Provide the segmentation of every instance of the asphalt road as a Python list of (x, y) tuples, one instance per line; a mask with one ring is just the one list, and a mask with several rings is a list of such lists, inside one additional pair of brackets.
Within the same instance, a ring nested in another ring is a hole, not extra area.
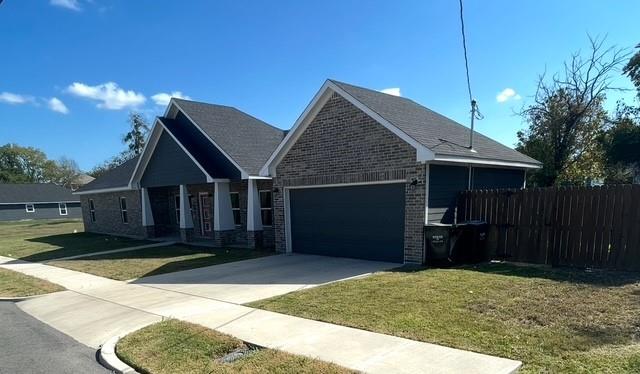
[(0, 301), (0, 374), (26, 373), (31, 374), (41, 373), (54, 374), (99, 373), (103, 374), (110, 372), (96, 361), (96, 352), (92, 349), (79, 343), (67, 336), (23, 312), (12, 302)]

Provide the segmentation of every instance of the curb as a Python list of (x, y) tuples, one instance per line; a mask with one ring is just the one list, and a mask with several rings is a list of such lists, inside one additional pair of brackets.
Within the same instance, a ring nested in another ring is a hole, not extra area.
[(137, 371), (120, 360), (117, 356), (115, 350), (117, 342), (120, 340), (120, 336), (114, 336), (106, 341), (102, 346), (98, 353), (98, 361), (104, 366), (108, 369), (116, 373), (121, 374), (139, 374)]
[(11, 302), (18, 302), (27, 300), (43, 295), (32, 295), (32, 296), (12, 297), (0, 297), (0, 302), (6, 301)]

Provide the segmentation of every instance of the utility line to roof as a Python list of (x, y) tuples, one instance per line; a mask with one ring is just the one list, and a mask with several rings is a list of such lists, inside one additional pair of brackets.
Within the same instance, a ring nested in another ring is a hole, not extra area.
[(463, 0), (459, 0), (462, 40), (464, 55), (465, 66), (467, 87), (470, 101), (472, 108), (472, 116), (476, 119), (483, 119), (484, 117), (479, 111), (477, 106), (477, 102), (473, 98), (471, 86), (469, 68), (465, 29), (463, 11)]

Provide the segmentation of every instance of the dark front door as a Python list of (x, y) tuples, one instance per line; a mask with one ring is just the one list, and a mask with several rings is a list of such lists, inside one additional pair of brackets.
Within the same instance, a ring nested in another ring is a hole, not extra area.
[(404, 184), (378, 184), (372, 185), (318, 188), (291, 189), (289, 193), (291, 228), (292, 252), (393, 262), (403, 262), (404, 244), (405, 188)]

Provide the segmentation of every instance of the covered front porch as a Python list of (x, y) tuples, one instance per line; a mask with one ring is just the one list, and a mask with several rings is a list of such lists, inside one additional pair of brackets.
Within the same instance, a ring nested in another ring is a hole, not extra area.
[(141, 188), (142, 206), (142, 223), (149, 238), (172, 238), (179, 237), (183, 242), (210, 241), (215, 246), (223, 246), (236, 245), (251, 248), (273, 246), (273, 235), (270, 231), (272, 219), (271, 200), (271, 180), (246, 179), (235, 181), (215, 181), (210, 183), (186, 184), (167, 186), (145, 187)]

